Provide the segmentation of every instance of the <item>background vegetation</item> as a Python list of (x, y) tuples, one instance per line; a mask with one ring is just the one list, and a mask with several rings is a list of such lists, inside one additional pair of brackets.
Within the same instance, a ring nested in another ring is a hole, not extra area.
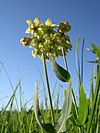
[[(82, 55), (81, 60), (79, 59), (78, 52), (78, 45), (80, 41), (80, 39), (79, 38), (76, 47), (77, 73), (78, 77), (79, 89), (79, 95), (77, 101), (76, 99), (76, 95), (74, 98), (73, 92), (72, 81), (69, 82), (68, 86), (68, 90), (65, 91), (64, 97), (65, 101), (62, 108), (60, 107), (59, 109), (59, 105), (60, 97), (58, 92), (57, 97), (57, 98), (53, 103), (55, 106), (53, 111), (54, 111), (55, 122), (61, 123), (60, 127), (59, 125), (60, 129), (56, 127), (57, 131), (57, 133), (63, 132), (67, 133), (99, 133), (100, 129), (100, 53), (100, 49), (95, 46), (97, 45), (93, 44), (92, 45), (92, 49), (88, 49), (93, 53), (95, 53), (96, 57), (95, 61), (90, 61), (88, 62), (93, 63), (94, 67), (93, 71), (91, 73), (90, 95), (91, 96), (87, 97), (86, 96), (82, 82), (83, 80), (83, 56), (84, 42), (85, 40), (83, 38), (82, 51)], [(44, 100), (45, 102), (44, 103), (40, 102), (37, 114), (34, 113), (33, 106), (27, 108), (27, 103), (24, 103), (23, 100), (21, 82), (21, 80), (19, 80), (18, 85), (17, 83), (16, 88), (11, 88), (13, 89), (13, 93), (6, 106), (1, 110), (0, 115), (0, 132), (3, 133), (42, 133), (46, 132), (51, 133), (55, 132), (54, 127), (52, 122), (51, 111), (50, 107), (47, 100), (48, 100), (48, 96), (44, 94), (45, 96)], [(16, 97), (16, 92), (19, 91), (20, 93), (20, 99), (19, 101)], [(7, 73), (6, 69), (2, 63), (2, 66), (6, 73), (8, 78), (9, 79), (9, 75)], [(42, 119), (42, 127), (41, 129), (38, 120), (41, 121)], [(16, 109), (12, 108), (15, 100), (16, 105)], [(63, 120), (66, 127), (65, 129), (63, 126), (61, 127)], [(61, 119), (61, 116), (64, 116), (63, 119)], [(55, 85), (54, 89), (55, 91), (56, 87)], [(95, 70), (97, 72), (94, 72), (94, 68)], [(11, 83), (10, 79), (9, 81), (11, 85)], [(54, 93), (53, 95), (52, 93), (52, 99), (53, 97)], [(34, 102), (36, 102), (35, 99), (34, 98)], [(20, 104), (17, 102), (20, 101)], [(35, 90), (37, 86), (35, 86)], [(39, 100), (38, 96), (37, 100)], [(64, 122), (64, 118), (66, 118), (65, 120)], [(39, 81), (38, 84), (39, 86)], [(35, 116), (37, 115), (38, 117)]]

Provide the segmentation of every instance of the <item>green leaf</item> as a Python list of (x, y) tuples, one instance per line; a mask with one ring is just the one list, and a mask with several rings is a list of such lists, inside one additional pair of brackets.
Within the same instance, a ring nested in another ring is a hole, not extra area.
[(96, 59), (92, 61), (89, 61), (89, 63), (100, 64), (100, 48), (95, 45), (97, 44), (92, 44), (92, 48), (90, 50), (89, 48), (87, 49), (96, 55)]
[(33, 106), (36, 120), (40, 127), (42, 128), (42, 124), (39, 114), (39, 106), (38, 93), (38, 89), (37, 82), (35, 83), (34, 94), (34, 106)]
[(50, 123), (46, 123), (48, 124), (43, 123), (43, 119), (41, 118), (41, 114), (39, 110), (39, 106), (38, 93), (38, 89), (37, 82), (35, 83), (34, 94), (34, 107), (33, 105), (34, 109), (35, 117), (38, 124), (38, 125), (48, 133), (56, 133), (54, 128), (52, 124)]
[(65, 91), (65, 97), (63, 106), (61, 115), (56, 125), (56, 127), (57, 133), (65, 132), (66, 130), (66, 123), (67, 119), (72, 115), (70, 115), (72, 103), (72, 91), (70, 87)]
[(76, 121), (76, 125), (81, 126), (82, 124), (83, 126), (86, 121), (88, 116), (88, 109), (89, 103), (87, 99), (86, 100), (86, 96), (84, 92), (83, 86), (81, 85), (79, 89), (80, 89), (79, 102), (79, 113), (78, 117)]
[(50, 123), (46, 123), (48, 124), (43, 124), (43, 129), (48, 133), (56, 133), (56, 132), (53, 125)]
[(84, 50), (85, 38), (83, 39), (82, 48), (81, 61), (81, 81), (83, 85), (83, 71), (84, 69), (83, 68), (84, 64), (83, 66), (84, 62), (83, 63), (84, 55)]
[(73, 123), (75, 125), (76, 125), (75, 121), (77, 118), (77, 114), (75, 106), (75, 105), (72, 101), (72, 106), (71, 111), (72, 115), (70, 119)]
[(97, 44), (92, 44), (92, 50), (96, 55), (97, 58), (100, 58), (100, 48), (95, 45)]
[(92, 72), (91, 84), (90, 97), (90, 98), (92, 101), (93, 102), (95, 92), (94, 89), (95, 91), (94, 86), (94, 68)]
[(52, 68), (56, 75), (58, 79), (64, 82), (69, 82), (70, 80), (70, 73), (63, 68), (59, 65), (57, 63), (53, 57), (50, 57), (50, 60)]
[(3, 110), (2, 110), (0, 114), (2, 114), (6, 111), (7, 107), (11, 104), (9, 103), (12, 103), (15, 97), (16, 92), (20, 84), (20, 82), (18, 82), (18, 84), (16, 86), (15, 90), (14, 90), (12, 95), (7, 103), (7, 104)]
[(88, 48), (87, 50), (92, 52), (92, 53), (96, 54), (96, 57), (99, 58), (100, 58), (100, 48), (95, 45), (97, 44), (92, 44), (92, 48)]
[(96, 79), (96, 83), (94, 96), (93, 103), (92, 101), (92, 106), (90, 114), (88, 123), (87, 128), (87, 132), (85, 133), (90, 133), (91, 128), (92, 128), (93, 124), (94, 120), (93, 122), (94, 118), (95, 115), (94, 115), (96, 111), (96, 108), (97, 108), (99, 108), (95, 106), (97, 106), (97, 104), (99, 96), (100, 92), (99, 94), (100, 90), (100, 63), (98, 66), (97, 64), (97, 68)]
[(79, 52), (79, 47), (80, 39), (79, 36), (76, 44), (76, 61), (77, 73), (78, 78), (79, 82), (80, 85), (81, 83), (81, 78), (80, 69), (80, 65), (79, 54), (78, 50)]

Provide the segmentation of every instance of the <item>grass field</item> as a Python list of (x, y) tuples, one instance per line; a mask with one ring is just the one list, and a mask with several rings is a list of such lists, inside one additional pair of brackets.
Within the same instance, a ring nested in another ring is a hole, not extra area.
[[(96, 72), (95, 74), (93, 70), (91, 73), (90, 95), (87, 99), (85, 92), (84, 93), (84, 88), (82, 83), (83, 75), (82, 70), (83, 72), (83, 55), (80, 61), (78, 55), (78, 54), (78, 45), (76, 45), (76, 49), (77, 67), (78, 82), (79, 90), (78, 100), (77, 102), (75, 96), (72, 85), (73, 80), (68, 83), (68, 90), (65, 90), (63, 107), (59, 109), (59, 103), (60, 97), (58, 92), (57, 96), (57, 100), (55, 102), (56, 107), (53, 107), (53, 111), (50, 106), (50, 105), (46, 104), (48, 103), (47, 98), (48, 96), (45, 95), (45, 104), (41, 103), (39, 105), (38, 88), (37, 83), (34, 89), (34, 94), (33, 105), (29, 108), (27, 110), (27, 106), (26, 102), (23, 106), (22, 100), (23, 102), (21, 91), (21, 81), (19, 81), (15, 89), (14, 87), (13, 93), (7, 104), (0, 112), (0, 133), (46, 133), (44, 132), (51, 133), (99, 133), (100, 131), (100, 63), (98, 59), (93, 61), (90, 61), (90, 63), (95, 63)], [(18, 100), (16, 97), (16, 93), (18, 90), (19, 87), (20, 95), (20, 104), (18, 104)], [(16, 109), (12, 108), (15, 100), (16, 105)], [(2, 66), (5, 70), (5, 71), (7, 75), (6, 67)], [(84, 40), (83, 39), (82, 49), (84, 44)], [(96, 55), (97, 57), (97, 52), (94, 52)], [(93, 51), (95, 49), (92, 49), (92, 53)], [(52, 101), (52, 96), (51, 98), (51, 103)], [(6, 76), (9, 78), (9, 75)], [(81, 61), (81, 65), (79, 65), (80, 63)], [(48, 82), (47, 85), (48, 87)]]

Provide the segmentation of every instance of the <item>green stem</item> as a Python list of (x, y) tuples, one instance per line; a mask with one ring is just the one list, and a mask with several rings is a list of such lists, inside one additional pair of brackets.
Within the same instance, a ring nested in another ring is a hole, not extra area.
[(96, 105), (98, 97), (98, 96), (100, 89), (100, 63), (97, 67), (97, 75), (96, 79), (97, 77), (96, 85), (96, 89), (94, 97), (94, 99), (91, 112), (90, 115), (90, 116), (87, 129), (87, 133), (90, 133), (91, 125), (92, 127), (92, 123), (94, 116), (93, 118), (95, 111)]
[(66, 54), (63, 49), (62, 47), (62, 49), (63, 57), (66, 70), (68, 71), (68, 67), (66, 58)]
[(46, 65), (46, 61), (47, 60), (43, 59), (43, 63), (44, 71), (46, 79), (46, 83), (48, 91), (49, 99), (50, 103), (51, 113), (53, 125), (55, 125), (55, 121), (53, 109), (52, 101), (50, 89), (48, 77), (47, 69)]
[(75, 95), (72, 87), (72, 93), (74, 101), (76, 113), (76, 114), (78, 118), (78, 109), (75, 97)]
[[(62, 47), (62, 49), (63, 57), (66, 70), (68, 71), (68, 67), (66, 57), (66, 55), (63, 49)], [(75, 105), (77, 116), (78, 114), (78, 110), (76, 101), (73, 89), (72, 88), (72, 93)]]

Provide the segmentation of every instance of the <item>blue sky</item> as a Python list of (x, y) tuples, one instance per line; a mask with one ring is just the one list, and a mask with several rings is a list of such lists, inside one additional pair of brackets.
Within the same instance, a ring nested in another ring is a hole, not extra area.
[[(39, 58), (34, 59), (31, 54), (32, 50), (27, 47), (23, 47), (20, 43), (19, 40), (20, 42), (21, 37), (26, 36), (25, 31), (27, 27), (26, 20), (29, 19), (34, 20), (34, 18), (38, 17), (44, 22), (47, 18), (51, 18), (52, 21), (59, 24), (62, 20), (66, 20), (67, 21), (71, 24), (72, 28), (69, 34), (70, 38), (71, 38), (73, 47), (72, 49), (73, 50), (68, 53), (68, 65), (72, 78), (73, 88), (76, 94), (78, 92), (77, 89), (77, 80), (75, 64), (75, 45), (78, 37), (82, 38), (80, 39), (82, 40), (85, 36), (86, 40), (85, 44), (85, 48), (84, 73), (84, 83), (85, 89), (87, 93), (89, 92), (89, 88), (91, 73), (93, 67), (94, 66), (86, 62), (94, 58), (94, 56), (93, 55), (89, 53), (86, 49), (87, 47), (91, 47), (91, 42), (96, 43), (99, 47), (100, 45), (100, 1), (98, 0), (43, 0), (8, 0), (0, 0), (0, 55), (0, 61), (2, 61), (4, 65), (8, 72), (14, 87), (15, 87), (19, 78), (23, 75), (22, 86), (22, 87), (24, 94), (24, 98), (28, 100), (29, 99), (33, 96), (33, 92), (34, 84), (36, 80), (39, 80), (40, 75), (38, 69), (38, 67), (43, 74), (42, 62), (38, 59)], [(1, 105), (5, 104), (7, 100), (11, 95), (12, 94), (12, 90), (4, 71), (1, 65), (0, 66), (0, 99)], [(56, 78), (53, 72), (49, 63), (49, 61), (47, 64), (51, 88), (53, 88)], [(64, 86), (60, 92), (62, 96), (64, 88), (65, 87), (66, 89), (66, 84), (60, 83)], [(40, 97), (42, 97), (43, 92), (41, 84), (40, 91)], [(64, 66), (63, 61), (60, 59), (57, 61), (63, 66)], [(7, 95), (7, 98), (3, 98), (1, 97), (6, 97)]]

